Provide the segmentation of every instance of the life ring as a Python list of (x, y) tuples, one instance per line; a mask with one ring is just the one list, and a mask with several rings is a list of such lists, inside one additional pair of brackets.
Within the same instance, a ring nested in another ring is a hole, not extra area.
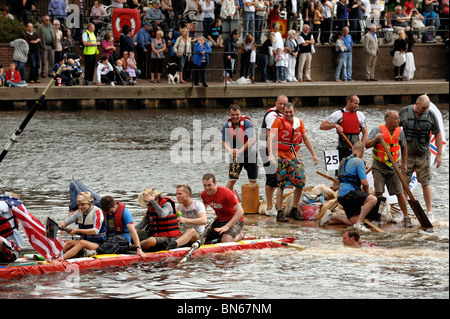
[(124, 25), (128, 25), (134, 29), (134, 35), (140, 30), (141, 26), (140, 15), (138, 9), (130, 9), (116, 8), (113, 12), (112, 19), (113, 35), (115, 42), (119, 41), (120, 34), (122, 33), (122, 29)]

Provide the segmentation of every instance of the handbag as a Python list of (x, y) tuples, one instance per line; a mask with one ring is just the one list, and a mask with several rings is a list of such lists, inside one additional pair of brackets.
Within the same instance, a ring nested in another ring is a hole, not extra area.
[(274, 57), (273, 55), (269, 55), (268, 62), (268, 66), (273, 66), (275, 62)]
[(394, 47), (393, 45), (390, 51), (390, 55), (393, 57), (395, 53)]
[(399, 51), (395, 51), (394, 58), (393, 57), (393, 62), (394, 66), (400, 67), (398, 66), (400, 66), (406, 62), (406, 54), (403, 52)]
[(313, 46), (311, 43), (311, 54), (315, 54), (316, 51), (315, 50), (314, 44)]

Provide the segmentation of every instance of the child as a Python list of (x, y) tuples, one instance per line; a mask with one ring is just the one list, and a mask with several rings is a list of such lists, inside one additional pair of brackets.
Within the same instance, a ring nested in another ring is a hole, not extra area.
[(285, 62), (287, 62), (287, 58), (285, 54), (283, 52), (281, 48), (277, 48), (275, 59), (276, 75), (275, 81), (278, 83), (282, 83), (283, 79), (284, 79), (283, 74), (286, 70), (284, 69), (285, 67)]
[(257, 50), (257, 44), (255, 43), (253, 43), (251, 49), (250, 56), (249, 54), (248, 74), (252, 81), (252, 83), (255, 83), (255, 69), (259, 60), (259, 53)]
[(321, 21), (325, 20), (324, 19), (322, 13), (322, 5), (318, 2), (316, 2), (315, 5), (314, 15), (313, 30), (313, 34), (315, 42), (318, 43), (318, 39), (319, 31), (321, 27)]
[(125, 71), (122, 64), (122, 60), (120, 59), (119, 58), (116, 62), (116, 67), (117, 71), (119, 74), (123, 79), (126, 82), (132, 81), (132, 79), (127, 71)]
[(335, 49), (337, 53), (337, 63), (338, 65), (335, 72), (335, 81), (340, 82), (341, 82), (340, 77), (341, 70), (343, 69), (345, 73), (346, 67), (346, 62), (344, 58), (343, 60), (342, 54), (346, 49), (346, 47), (342, 39), (343, 39), (343, 35), (342, 31), (338, 33), (338, 39), (336, 40)]
[(141, 72), (137, 67), (136, 61), (134, 57), (134, 52), (130, 51), (129, 54), (127, 61), (127, 65), (126, 70), (131, 78), (133, 79), (133, 84), (136, 84), (136, 80), (137, 76), (139, 76)]
[(81, 75), (83, 71), (83, 68), (81, 67), (80, 60), (78, 59), (75, 60), (71, 58), (70, 57), (67, 61), (68, 65), (71, 69), (70, 68), (70, 72), (73, 82), (74, 86), (75, 85), (80, 83), (79, 78)]
[(6, 86), (15, 87), (27, 87), (26, 81), (21, 79), (20, 73), (19, 72), (15, 70), (15, 63), (13, 62), (14, 63), (10, 63), (9, 68), (6, 72), (5, 75), (5, 82)]
[(106, 84), (110, 84), (111, 86), (115, 86), (114, 81), (114, 74), (113, 69), (111, 65), (108, 60), (109, 59), (107, 55), (103, 55), (98, 63), (97, 70), (97, 76), (98, 86), (102, 86), (102, 82)]

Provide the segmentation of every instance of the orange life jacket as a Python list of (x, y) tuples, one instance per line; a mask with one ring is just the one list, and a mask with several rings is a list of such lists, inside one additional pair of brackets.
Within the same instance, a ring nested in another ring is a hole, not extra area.
[[(389, 131), (385, 125), (379, 125), (380, 129), (382, 134), (383, 134), (383, 138), (386, 143), (390, 148), (390, 153), (391, 151), (392, 156), (396, 163), (399, 161), (400, 146), (399, 143), (401, 128), (397, 127), (394, 131), (392, 136)], [(379, 143), (374, 147), (372, 152), (373, 158), (379, 162), (384, 163), (387, 167), (392, 167), (392, 163), (390, 163), (386, 152), (381, 143)]]
[[(297, 153), (300, 148), (300, 145), (302, 141), (301, 125), (299, 125), (294, 129), (291, 123), (284, 118), (281, 118), (283, 125), (283, 129), (279, 130), (277, 136), (278, 150), (285, 151), (290, 151), (292, 146)], [(294, 124), (296, 119), (294, 117)]]

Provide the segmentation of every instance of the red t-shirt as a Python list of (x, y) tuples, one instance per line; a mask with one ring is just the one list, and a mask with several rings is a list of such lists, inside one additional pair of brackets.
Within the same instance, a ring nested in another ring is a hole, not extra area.
[[(239, 201), (231, 190), (227, 188), (222, 186), (218, 186), (216, 194), (211, 196), (206, 193), (206, 191), (202, 191), (201, 195), (202, 199), (205, 204), (210, 206), (215, 212), (217, 216), (219, 221), (223, 222), (227, 222), (231, 220), (236, 212), (234, 206), (239, 203)], [(243, 216), (239, 221), (244, 221)]]

